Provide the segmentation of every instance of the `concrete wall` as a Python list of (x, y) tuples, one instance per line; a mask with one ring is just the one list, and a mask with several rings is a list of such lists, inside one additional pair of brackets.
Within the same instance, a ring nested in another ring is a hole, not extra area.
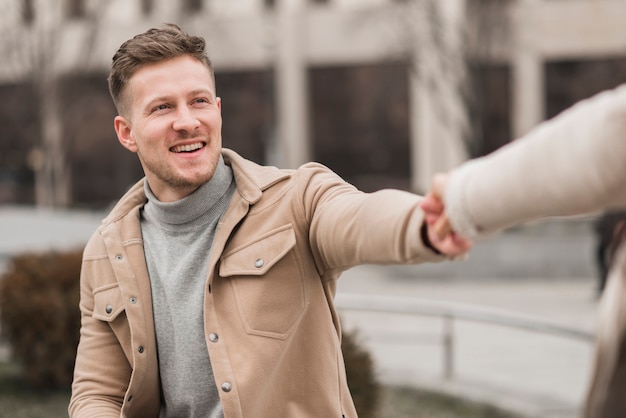
[[(413, 70), (410, 75), (411, 188), (418, 191), (426, 190), (433, 173), (453, 167), (467, 158), (463, 142), (467, 119), (458, 82), (464, 80), (463, 60), (466, 55), (489, 62), (509, 63), (512, 71), (511, 120), (513, 137), (523, 134), (545, 117), (545, 79), (543, 67), (546, 60), (612, 56), (626, 56), (626, 2), (619, 0), (496, 0), (497, 11), (490, 22), (471, 12), (477, 5), (473, 0), (423, 0), (419, 1), (369, 0), (330, 0), (324, 4), (301, 0), (276, 0), (271, 8), (262, 0), (203, 0), (203, 11), (187, 14), (181, 7), (182, 2), (154, 0), (152, 12), (144, 14), (139, 0), (86, 1), (87, 10), (99, 10), (93, 20), (66, 20), (54, 2), (39, 1), (34, 3), (43, 11), (37, 15), (36, 24), (28, 27), (19, 24), (19, 0), (7, 0), (3, 16), (3, 37), (11, 30), (17, 32), (23, 44), (37, 43), (33, 27), (44, 27), (55, 20), (62, 22), (52, 66), (56, 71), (66, 72), (82, 66), (105, 71), (115, 50), (124, 40), (150, 27), (175, 21), (188, 31), (206, 37), (211, 57), (218, 71), (236, 71), (246, 69), (274, 69), (277, 104), (277, 151), (273, 163), (287, 167), (294, 167), (311, 159), (307, 81), (307, 70), (313, 66), (359, 64), (404, 59), (411, 63)], [(487, 39), (488, 47), (470, 42), (481, 26), (501, 25), (502, 32)], [(10, 81), (28, 69), (24, 65), (0, 65), (0, 80)]]

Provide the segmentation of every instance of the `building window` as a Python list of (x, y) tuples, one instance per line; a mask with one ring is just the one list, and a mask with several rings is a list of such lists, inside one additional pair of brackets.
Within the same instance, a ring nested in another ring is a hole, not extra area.
[(274, 9), (276, 5), (276, 0), (264, 0), (264, 4), (265, 8), (270, 9)]
[(147, 15), (151, 14), (154, 8), (154, 0), (141, 0), (141, 11), (143, 15)]
[(75, 18), (81, 18), (85, 16), (85, 7), (84, 0), (67, 0), (67, 16), (72, 19)]
[(183, 3), (183, 11), (187, 13), (198, 12), (202, 10), (203, 2), (202, 0), (185, 0)]
[(552, 118), (577, 102), (605, 90), (614, 88), (626, 81), (626, 58), (617, 56), (615, 57), (579, 59), (552, 61), (548, 61), (544, 64), (545, 78), (545, 84), (546, 118)]
[(35, 17), (34, 12), (33, 0), (22, 0), (22, 16), (23, 22), (28, 24), (33, 22)]
[(229, 147), (245, 157), (262, 164), (267, 163), (272, 147), (275, 128), (275, 102), (274, 98), (275, 84), (275, 73), (271, 70), (253, 70), (221, 72), (216, 72), (216, 81), (222, 97), (228, 97), (223, 109), (223, 131), (227, 134)]
[(403, 61), (349, 66), (335, 66), (311, 68), (308, 73), (311, 110), (311, 123), (313, 159), (328, 166), (359, 189), (369, 192), (386, 188), (410, 189), (411, 165), (410, 157), (409, 66)]
[(470, 94), (467, 99), (469, 112), (470, 126), (467, 148), (471, 157), (479, 157), (490, 153), (510, 142), (512, 133), (511, 120), (511, 113), (512, 93), (511, 89), (512, 71), (510, 65), (476, 62), (472, 62), (470, 66)]

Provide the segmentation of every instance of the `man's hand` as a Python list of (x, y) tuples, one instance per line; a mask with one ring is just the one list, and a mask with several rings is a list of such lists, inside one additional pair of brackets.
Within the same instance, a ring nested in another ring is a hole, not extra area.
[(441, 237), (436, 231), (436, 226), (432, 224), (427, 224), (427, 231), (430, 244), (443, 254), (450, 257), (458, 257), (464, 255), (471, 249), (473, 245), (471, 241), (458, 235), (452, 231), (449, 231), (445, 236)]
[(430, 243), (442, 253), (448, 256), (455, 257), (465, 254), (471, 249), (473, 243), (469, 240), (456, 234), (453, 230), (446, 216), (443, 198), (448, 181), (448, 174), (438, 174), (434, 177), (431, 190), (424, 198), (421, 204), (421, 207), (425, 213), (425, 220), (427, 224), (428, 236)]

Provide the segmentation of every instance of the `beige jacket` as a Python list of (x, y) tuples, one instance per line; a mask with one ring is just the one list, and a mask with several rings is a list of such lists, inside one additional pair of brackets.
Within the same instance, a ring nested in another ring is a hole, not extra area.
[[(225, 149), (224, 161), (233, 168), (237, 189), (229, 208), (219, 224), (211, 251), (204, 306), (205, 333), (211, 361), (226, 418), (325, 417), (355, 417), (356, 413), (348, 390), (340, 346), (340, 325), (333, 303), (337, 278), (343, 270), (361, 263), (415, 263), (444, 259), (425, 247), (420, 237), (423, 214), (419, 208), (419, 197), (409, 193), (389, 190), (369, 194), (361, 193), (319, 164), (308, 164), (297, 170), (282, 170), (257, 165)], [(85, 247), (81, 277), (81, 303), (82, 324), (69, 412), (71, 417), (157, 417), (159, 409), (159, 379), (149, 279), (145, 263), (140, 225), (140, 211), (146, 200), (141, 181), (123, 197)]]
[[(510, 226), (535, 219), (553, 216), (581, 214), (607, 208), (626, 207), (626, 85), (616, 89), (601, 93), (576, 105), (555, 118), (542, 124), (528, 134), (488, 156), (466, 163), (452, 173), (444, 199), (450, 221), (455, 229), (466, 236), (488, 235)], [(626, 417), (626, 271), (626, 248), (622, 245), (599, 307), (597, 345), (595, 367), (588, 397), (585, 417)]]

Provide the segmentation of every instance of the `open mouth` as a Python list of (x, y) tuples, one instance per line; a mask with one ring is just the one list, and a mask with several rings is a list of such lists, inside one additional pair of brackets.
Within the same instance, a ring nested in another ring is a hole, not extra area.
[(176, 153), (190, 153), (198, 150), (202, 148), (206, 145), (204, 142), (199, 142), (191, 144), (179, 145), (170, 148), (170, 151)]

